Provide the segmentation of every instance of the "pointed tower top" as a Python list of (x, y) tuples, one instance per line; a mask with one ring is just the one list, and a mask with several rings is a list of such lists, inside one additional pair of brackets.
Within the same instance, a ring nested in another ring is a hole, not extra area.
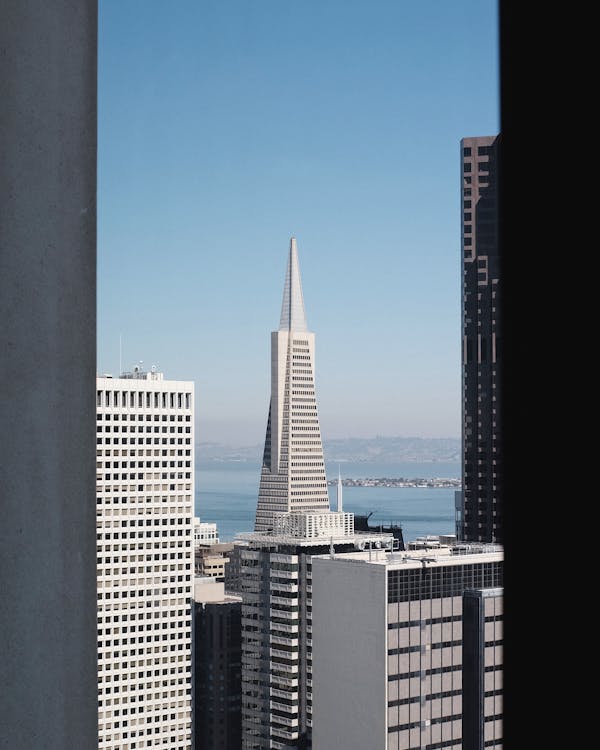
[(293, 236), (290, 241), (290, 246), (288, 262), (286, 274), (279, 330), (286, 330), (304, 332), (308, 330), (305, 313), (297, 251), (296, 240)]

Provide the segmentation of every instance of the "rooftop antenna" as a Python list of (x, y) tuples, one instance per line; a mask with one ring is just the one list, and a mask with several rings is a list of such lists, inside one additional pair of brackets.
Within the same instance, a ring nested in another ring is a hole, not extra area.
[(119, 376), (120, 378), (123, 372), (122, 367), (122, 335), (120, 332), (119, 337)]

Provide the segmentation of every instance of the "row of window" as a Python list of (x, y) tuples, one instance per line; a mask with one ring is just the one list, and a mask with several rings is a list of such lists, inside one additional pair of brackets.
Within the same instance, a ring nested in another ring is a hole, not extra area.
[(114, 391), (110, 390), (97, 390), (97, 406), (102, 407), (143, 408), (180, 408), (191, 409), (191, 393), (171, 392)]
[(135, 424), (129, 427), (126, 425), (118, 426), (120, 425), (97, 425), (97, 433), (105, 432), (106, 433), (112, 432), (131, 433), (139, 432), (140, 433), (184, 433), (191, 433), (191, 426), (186, 426), (184, 431), (183, 426), (178, 426), (176, 430), (174, 425), (169, 428), (165, 426), (160, 427), (155, 425), (153, 427), (149, 425), (136, 427)]
[(135, 456), (155, 457), (160, 456), (164, 457), (171, 456), (191, 456), (191, 449), (178, 449), (176, 450), (172, 448), (168, 450), (166, 448), (158, 449), (150, 449), (128, 448), (123, 450), (119, 449), (97, 449), (97, 457), (108, 456), (120, 456), (133, 458)]
[(183, 505), (170, 505), (166, 507), (162, 505), (168, 499), (158, 497), (154, 497), (154, 504), (148, 508), (144, 503), (153, 501), (153, 498), (131, 497), (130, 501), (126, 498), (122, 498), (122, 502), (128, 507), (101, 507), (111, 505), (117, 505), (121, 502), (121, 498), (108, 495), (98, 498), (96, 514), (97, 518), (103, 517), (110, 518), (121, 516), (160, 516), (167, 515), (171, 517), (176, 515), (181, 516), (188, 516), (190, 512), (191, 494), (187, 497), (169, 497), (167, 502), (176, 503), (187, 503)]
[[(154, 743), (151, 741), (133, 742), (123, 745), (121, 742), (121, 733), (114, 734), (114, 740), (112, 735), (100, 738), (99, 750), (140, 750), (146, 747), (151, 747)], [(183, 736), (179, 735), (170, 737), (170, 743), (181, 742), (177, 745), (171, 744), (172, 750), (187, 750), (190, 746), (185, 744)], [(144, 734), (144, 732), (137, 733), (133, 731), (129, 733), (127, 732), (122, 732), (122, 738), (126, 740), (130, 737), (134, 737), (139, 736)], [(115, 740), (118, 744), (114, 745), (111, 743)], [(110, 744), (105, 744), (106, 741)]]
[(418, 670), (388, 675), (388, 681), (398, 681), (417, 677), (422, 678), (429, 676), (452, 672), (457, 672), (463, 669), (462, 664), (456, 665), (442, 667), (438, 667), (424, 670)]
[(489, 588), (502, 586), (503, 561), (446, 566), (422, 567), (417, 569), (397, 570), (389, 570), (388, 575), (388, 603), (423, 600), (425, 599), (461, 596), (466, 588)]
[[(105, 616), (100, 615), (98, 619), (98, 624), (107, 623), (112, 623), (125, 622), (157, 619), (155, 613), (142, 610), (139, 612), (118, 614), (112, 615), (109, 614)], [(160, 612), (160, 618), (167, 617), (171, 618), (187, 616), (186, 622), (190, 623), (191, 609), (187, 608), (185, 609), (171, 610), (165, 609)]]
[[(112, 710), (103, 711), (98, 715), (102, 718), (111, 718), (129, 714), (142, 713), (146, 711), (151, 712), (163, 711), (170, 709), (185, 708), (188, 706), (188, 702), (184, 700), (177, 701), (172, 701), (164, 704), (153, 706), (149, 709), (144, 706), (135, 707), (135, 706), (119, 708)], [(132, 702), (136, 702), (134, 696)], [(164, 716), (162, 717), (165, 719), (168, 717)], [(170, 718), (174, 718), (173, 714)], [(184, 657), (177, 657), (180, 659)]]
[(106, 421), (125, 422), (129, 421), (133, 422), (137, 421), (156, 422), (176, 422), (191, 422), (191, 415), (166, 415), (138, 414), (116, 413), (114, 414), (97, 412), (96, 417), (98, 421)]
[[(113, 461), (111, 466), (111, 461), (102, 462), (102, 460), (98, 460), (96, 464), (97, 469), (103, 467), (108, 468), (136, 468), (134, 467), (143, 468), (144, 466), (147, 468), (167, 468), (168, 466), (174, 468), (177, 466), (183, 468), (184, 464), (183, 460), (179, 460), (176, 465), (174, 460), (169, 462), (165, 461), (160, 462), (156, 459), (152, 464), (151, 460), (146, 462), (140, 461), (136, 463), (136, 461), (122, 461), (121, 463), (118, 461)], [(185, 467), (191, 468), (191, 461), (185, 461)], [(125, 453), (123, 457), (128, 457)]]
[[(165, 641), (167, 642), (177, 640), (190, 639), (190, 633), (188, 627), (184, 631), (151, 635), (116, 638), (112, 638), (105, 640), (97, 640), (97, 647), (99, 651), (105, 648), (109, 648), (115, 646), (140, 643), (161, 642)], [(99, 657), (104, 658), (104, 652)], [(186, 664), (186, 668), (190, 668)]]
[[(184, 472), (179, 472), (176, 477), (174, 472), (170, 473), (167, 477), (167, 473), (159, 474), (161, 473), (143, 472), (141, 473), (101, 473), (97, 475), (97, 481), (132, 480), (136, 479), (141, 480), (145, 479), (147, 480), (168, 479), (184, 479)], [(191, 479), (191, 473), (185, 473), (185, 479)]]
[(452, 616), (448, 616), (432, 618), (428, 618), (420, 620), (414, 620), (388, 623), (388, 629), (394, 629), (419, 626), (457, 622), (462, 622), (462, 615), (454, 615)]
[(403, 705), (407, 705), (415, 703), (420, 703), (422, 699), (431, 700), (453, 697), (462, 696), (462, 689), (441, 692), (435, 693), (421, 694), (407, 698), (388, 701), (388, 707), (390, 708)]
[(490, 172), (490, 161), (478, 161), (473, 164), (469, 162), (463, 162), (463, 172), (468, 174), (472, 172), (472, 167), (475, 163), (477, 166), (478, 172)]
[(462, 719), (462, 714), (456, 714), (452, 715), (439, 717), (424, 721), (419, 721), (402, 724), (388, 727), (388, 733), (396, 732), (404, 730), (412, 729), (424, 726), (435, 725), (448, 722), (458, 721)]
[[(481, 156), (488, 155), (494, 151), (494, 146), (479, 146), (477, 149), (477, 155)], [(472, 156), (472, 147), (463, 147), (463, 156)]]
[[(186, 490), (191, 492), (191, 484), (152, 484), (146, 483), (142, 485), (123, 485), (119, 484), (106, 484), (96, 489), (106, 493), (123, 491), (134, 492), (161, 492), (168, 491), (172, 492), (177, 491), (181, 492)], [(97, 501), (101, 502), (100, 497)]]
[[(175, 621), (171, 620), (166, 622), (135, 625), (125, 625), (112, 628), (99, 628), (97, 632), (97, 636), (110, 635), (131, 632), (139, 632), (159, 630), (174, 629), (187, 627), (191, 624), (189, 620), (185, 622), (181, 621)], [(119, 680), (119, 675), (115, 675), (115, 680)], [(110, 680), (110, 676), (107, 676), (106, 680)]]
[[(423, 645), (412, 645), (414, 646), (401, 647), (388, 650), (388, 655), (391, 656), (402, 654), (421, 652), (423, 649)], [(454, 640), (452, 641), (437, 642), (430, 645), (431, 650), (460, 646), (462, 645), (462, 640)]]
[(97, 437), (97, 446), (116, 444), (117, 445), (121, 444), (125, 445), (129, 444), (134, 445), (177, 445), (191, 445), (191, 438), (179, 438), (175, 439), (174, 437), (167, 438), (133, 437), (130, 438), (126, 437)]
[[(154, 645), (150, 646), (147, 644), (143, 647), (130, 649), (126, 649), (122, 651), (115, 651), (111, 654), (105, 656), (112, 658), (129, 658), (137, 655), (141, 656), (153, 653), (167, 654), (182, 650), (185, 654), (185, 659), (189, 654), (191, 649), (190, 645), (182, 644), (169, 643), (156, 646)], [(106, 705), (112, 705), (112, 701), (107, 701)], [(176, 697), (176, 693), (171, 693), (171, 697)], [(135, 702), (135, 697), (132, 697), (130, 701)]]

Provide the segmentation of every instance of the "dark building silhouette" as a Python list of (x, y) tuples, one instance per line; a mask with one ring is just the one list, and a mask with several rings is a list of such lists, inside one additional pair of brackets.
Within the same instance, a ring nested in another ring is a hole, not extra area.
[(365, 515), (355, 514), (354, 519), (354, 527), (355, 531), (364, 532), (368, 532), (391, 533), (395, 541), (394, 549), (404, 551), (405, 549), (402, 526), (399, 524), (390, 522), (389, 525), (380, 524), (371, 526), (369, 521), (374, 512), (371, 512)]
[[(205, 591), (199, 592), (196, 585), (194, 611), (194, 750), (238, 750), (241, 746), (241, 598), (224, 594), (223, 584), (213, 581), (203, 587), (208, 590), (212, 589), (221, 596), (206, 595)], [(204, 598), (210, 601), (197, 601)]]
[(499, 214), (498, 195), (500, 136), (463, 138), (461, 142), (462, 265), (462, 492), (457, 494), (456, 534), (460, 540), (476, 542), (503, 542), (500, 498), (502, 478), (502, 460), (500, 438), (500, 420), (501, 396), (500, 385), (501, 345), (500, 315), (501, 291), (499, 264)]
[(241, 543), (236, 541), (229, 552), (225, 564), (225, 571), (224, 582), (226, 591), (232, 593), (241, 593), (242, 589), (241, 582), (241, 566), (242, 562), (241, 555), (242, 550), (247, 547), (247, 543)]

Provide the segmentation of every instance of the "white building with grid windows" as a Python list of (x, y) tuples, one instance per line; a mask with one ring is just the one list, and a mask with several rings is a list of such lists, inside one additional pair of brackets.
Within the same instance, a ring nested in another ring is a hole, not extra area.
[(164, 380), (162, 373), (136, 371), (114, 378), (107, 376), (97, 378), (97, 502), (98, 750), (139, 750), (146, 747), (167, 750), (191, 750), (191, 605), (193, 586), (194, 418), (194, 383)]
[(219, 539), (217, 525), (216, 523), (206, 522), (201, 522), (200, 518), (194, 517), (193, 521), (194, 541), (194, 547), (196, 549), (202, 546), (219, 544)]

